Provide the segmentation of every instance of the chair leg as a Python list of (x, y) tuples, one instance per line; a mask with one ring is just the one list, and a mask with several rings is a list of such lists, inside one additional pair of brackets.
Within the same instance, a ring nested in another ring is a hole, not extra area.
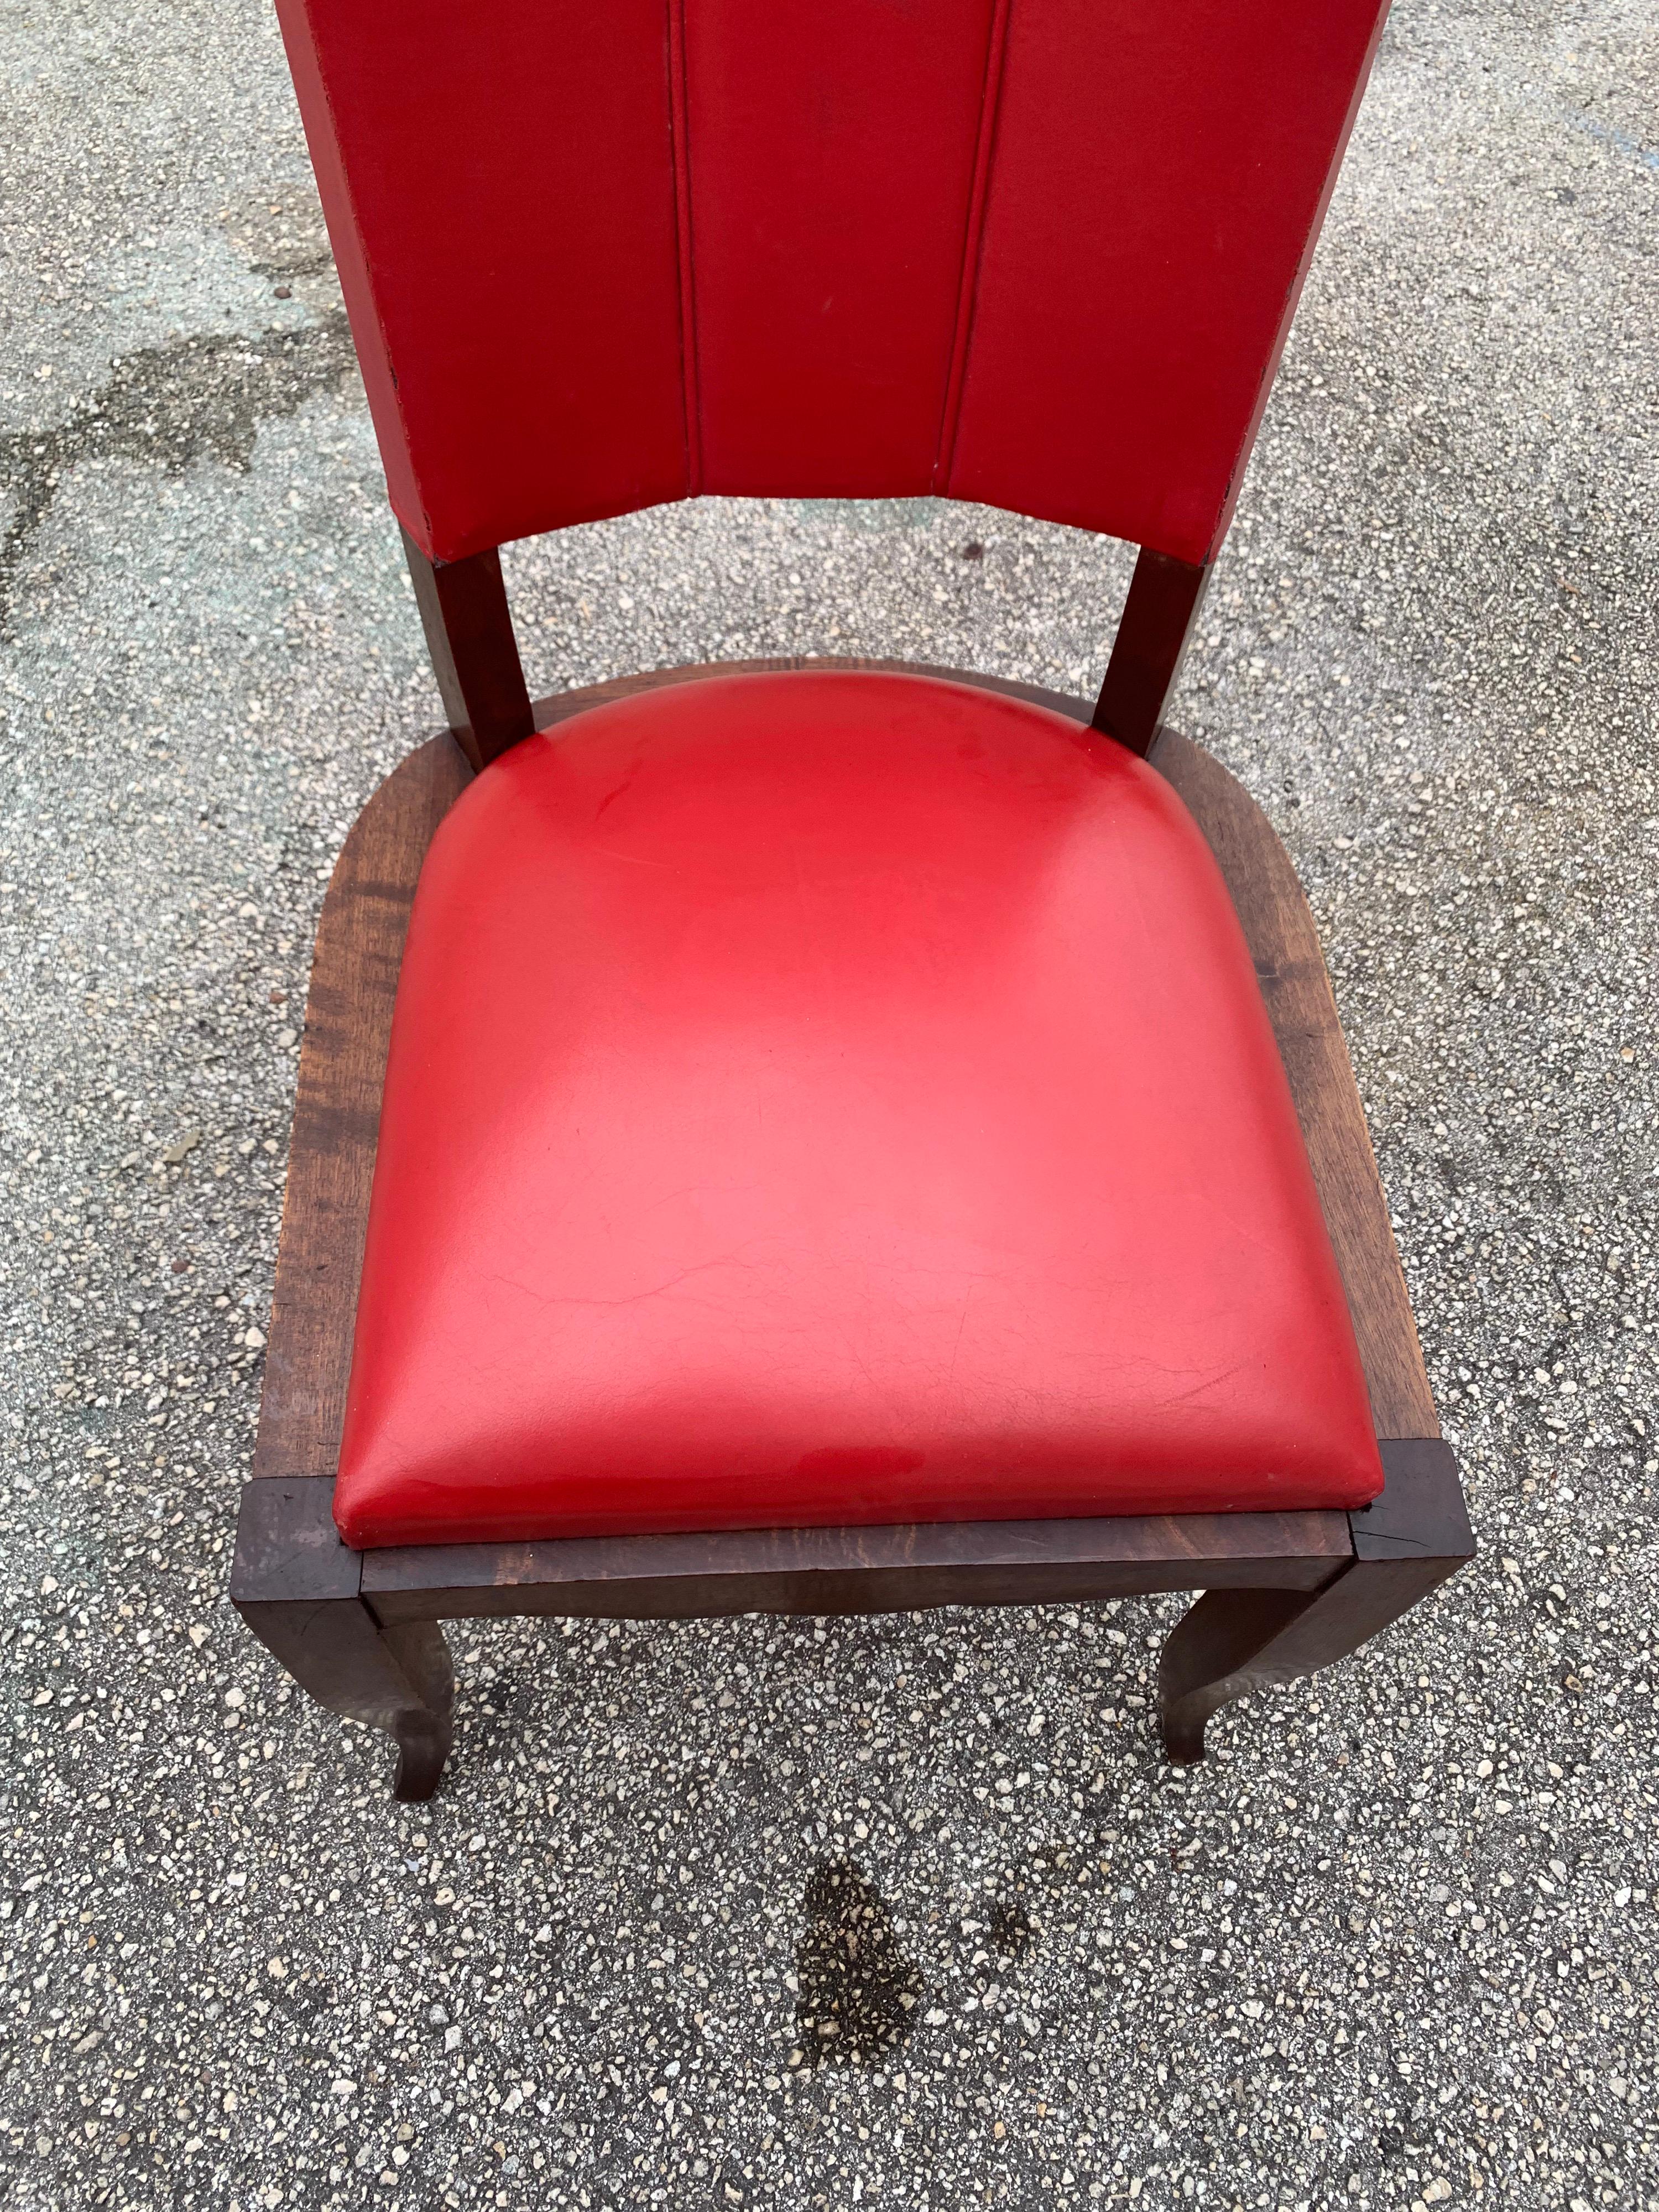
[(240, 1603), (238, 1607), (251, 1629), (307, 1693), (331, 1711), (385, 1729), (399, 1749), (392, 1793), (400, 1802), (426, 1800), (435, 1792), (452, 1746), (454, 1682), (447, 1647), (438, 1623), (417, 1622), (382, 1628), (360, 1597), (310, 1602)]
[(1165, 1645), (1158, 1674), (1164, 1744), (1174, 1764), (1187, 1765), (1203, 1759), (1206, 1723), (1221, 1707), (1265, 1686), (1290, 1683), (1346, 1656), (1426, 1595), (1461, 1562), (1435, 1560), (1440, 1572), (1426, 1573), (1423, 1561), (1357, 1562), (1316, 1593), (1245, 1589), (1210, 1591), (1201, 1595), (1176, 1626)]
[(393, 1779), (393, 1796), (398, 1802), (421, 1802), (432, 1797), (439, 1786), (453, 1744), (453, 1719), (455, 1685), (452, 1658), (440, 1623), (414, 1622), (381, 1628), (380, 1638), (420, 1696), (419, 1708), (404, 1708), (394, 1732), (400, 1753)]
[(1440, 1439), (1387, 1441), (1382, 1445), (1385, 1491), (1371, 1506), (1349, 1515), (1354, 1559), (1319, 1590), (1218, 1589), (1203, 1594), (1178, 1624), (1166, 1644), (1159, 1670), (1160, 1708), (1165, 1746), (1174, 1764), (1193, 1764), (1203, 1759), (1205, 1728), (1214, 1711), (1260, 1687), (1296, 1680), (1351, 1654), (1457, 1571), (1474, 1551), (1454, 1456)]
[(249, 1627), (307, 1693), (326, 1709), (386, 1730), (399, 1747), (393, 1795), (402, 1802), (425, 1800), (436, 1790), (452, 1745), (454, 1680), (441, 1626), (433, 1620), (382, 1626), (360, 1593), (362, 1556), (342, 1545), (331, 1519), (331, 1481), (258, 1480), (246, 1485), (230, 1595)]
[(1205, 1592), (1183, 1617), (1166, 1642), (1159, 1668), (1159, 1701), (1164, 1741), (1171, 1762), (1182, 1765), (1199, 1763), (1205, 1756), (1205, 1728), (1211, 1716), (1224, 1705), (1266, 1684), (1295, 1678), (1275, 1664), (1275, 1647), (1316, 1599), (1308, 1593), (1242, 1589)]

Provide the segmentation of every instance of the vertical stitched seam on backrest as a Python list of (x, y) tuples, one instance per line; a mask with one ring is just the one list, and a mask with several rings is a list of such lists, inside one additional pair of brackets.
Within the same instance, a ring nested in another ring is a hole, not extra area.
[(671, 131), (674, 173), (682, 362), (683, 402), (687, 457), (687, 495), (698, 496), (702, 488), (702, 425), (692, 227), (689, 132), (689, 84), (684, 0), (668, 0)]
[(957, 303), (933, 482), (935, 495), (946, 495), (953, 464), (977, 294), (985, 219), (1012, 0), (996, 0), (988, 37), (978, 135), (965, 225)]

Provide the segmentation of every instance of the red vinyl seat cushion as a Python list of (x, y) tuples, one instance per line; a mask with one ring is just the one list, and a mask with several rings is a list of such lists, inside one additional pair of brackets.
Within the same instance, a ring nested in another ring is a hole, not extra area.
[(744, 1527), (1358, 1506), (1382, 1486), (1364, 1376), (1292, 1103), (1241, 931), (1212, 854), (1172, 788), (1145, 762), (1041, 707), (930, 678), (848, 672), (734, 675), (664, 687), (611, 703), (509, 751), (461, 795), (429, 849), (410, 921), (392, 1043), (335, 1510), (348, 1543), (366, 1547)]

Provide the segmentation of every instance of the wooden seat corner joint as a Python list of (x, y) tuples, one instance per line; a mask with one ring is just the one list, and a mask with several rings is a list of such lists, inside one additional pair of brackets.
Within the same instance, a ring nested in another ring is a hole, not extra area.
[[(1453, 1456), (1439, 1431), (1373, 1156), (1314, 925), (1287, 855), (1262, 812), (1227, 771), (1194, 744), (1164, 728), (1149, 757), (1180, 793), (1216, 854), (1245, 932), (1285, 1064), (1354, 1321), (1387, 1477), (1383, 1495), (1365, 1510), (746, 1531), (352, 1552), (340, 1540), (331, 1514), (383, 1077), (404, 934), (426, 846), (473, 771), (453, 733), (434, 738), (404, 761), (372, 799), (349, 835), (324, 903), (312, 976), (254, 1473), (245, 1491), (231, 1595), (251, 1628), (319, 1703), (386, 1730), (398, 1745), (398, 1796), (417, 1799), (435, 1788), (449, 1749), (453, 1683), (439, 1621), (492, 1613), (672, 1618), (763, 1612), (828, 1615), (968, 1605), (1073, 1603), (1185, 1589), (1204, 1592), (1168, 1640), (1158, 1685), (1164, 1743), (1177, 1762), (1202, 1757), (1206, 1721), (1224, 1705), (1259, 1686), (1293, 1680), (1347, 1655), (1454, 1572), (1474, 1550)], [(633, 677), (539, 702), (532, 723), (547, 730), (614, 697), (716, 672), (692, 667)], [(994, 678), (927, 670), (1039, 702), (1087, 725), (1087, 703)], [(904, 663), (772, 661), (746, 667), (906, 667)]]

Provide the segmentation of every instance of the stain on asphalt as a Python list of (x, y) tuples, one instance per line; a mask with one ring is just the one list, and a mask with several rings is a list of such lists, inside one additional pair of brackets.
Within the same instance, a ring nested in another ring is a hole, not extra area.
[(924, 1985), (920, 1969), (902, 1948), (890, 1913), (878, 1891), (854, 1861), (834, 1859), (819, 1863), (809, 1881), (804, 1900), (808, 1921), (797, 1948), (796, 1972), (799, 1987), (795, 2023), (799, 2065), (864, 2063), (906, 2041)]
[(1030, 1949), (1036, 1930), (1020, 1902), (1010, 1899), (999, 1901), (991, 1912), (988, 1932), (992, 1948), (1000, 1955), (1016, 1961)]
[(314, 394), (335, 387), (356, 368), (345, 317), (338, 311), (313, 326), (266, 330), (256, 335), (195, 336), (135, 353), (115, 363), (106, 384), (77, 401), (63, 422), (51, 429), (18, 432), (0, 438), (0, 475), (15, 502), (0, 544), (0, 626), (9, 626), (21, 564), (67, 471), (87, 459), (126, 459), (156, 464), (173, 476), (204, 457), (246, 470), (262, 422), (293, 413)]

